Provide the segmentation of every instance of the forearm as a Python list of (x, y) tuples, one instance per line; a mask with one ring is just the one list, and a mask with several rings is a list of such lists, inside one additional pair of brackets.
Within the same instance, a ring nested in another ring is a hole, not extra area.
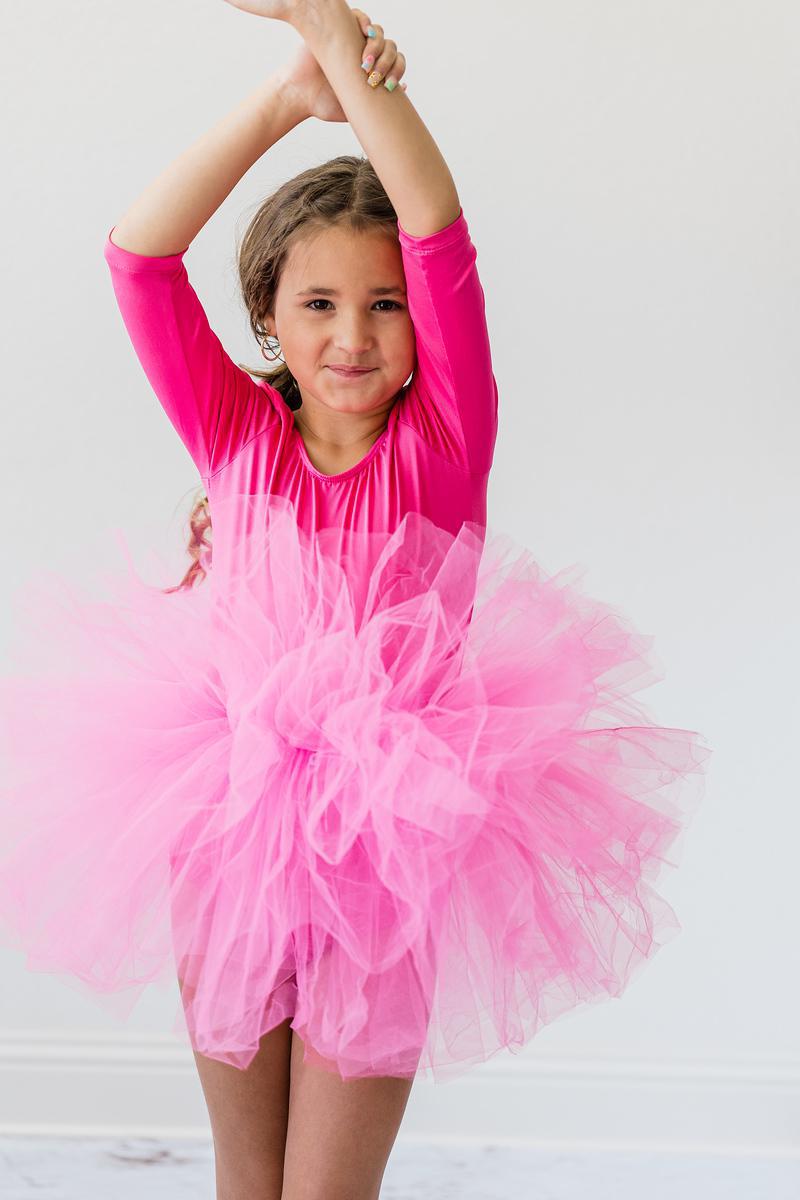
[(433, 138), (406, 94), (398, 89), (390, 93), (381, 85), (373, 89), (367, 83), (359, 62), (364, 41), (345, 0), (308, 0), (292, 23), (318, 61), (363, 149), (382, 183), (397, 213), (400, 224), (411, 235), (420, 237), (437, 231), (454, 221), (459, 211), (459, 199), (452, 175)]
[(273, 145), (307, 115), (284, 86), (281, 73), (277, 71), (184, 151), (149, 185), (126, 211), (114, 228), (113, 241), (124, 249), (144, 255), (162, 256), (184, 251), (249, 169)]

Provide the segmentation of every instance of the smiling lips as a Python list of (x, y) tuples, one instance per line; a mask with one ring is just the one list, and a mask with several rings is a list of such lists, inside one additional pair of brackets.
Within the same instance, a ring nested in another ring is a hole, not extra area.
[(329, 365), (329, 369), (341, 377), (346, 378), (358, 378), (366, 374), (371, 372), (374, 368), (361, 368), (349, 367), (338, 365)]

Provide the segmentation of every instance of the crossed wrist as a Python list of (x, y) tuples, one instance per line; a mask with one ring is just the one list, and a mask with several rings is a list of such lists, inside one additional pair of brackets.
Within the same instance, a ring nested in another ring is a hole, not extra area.
[(292, 8), (293, 10), (288, 22), (304, 36), (306, 32), (319, 31), (324, 31), (325, 27), (344, 16), (351, 23), (352, 19), (350, 9), (345, 0), (304, 0)]

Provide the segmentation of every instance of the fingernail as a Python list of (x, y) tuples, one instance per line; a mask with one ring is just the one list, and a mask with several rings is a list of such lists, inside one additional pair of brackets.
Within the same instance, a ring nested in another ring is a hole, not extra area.
[(367, 83), (374, 89), (380, 83), (383, 78), (382, 73), (374, 71), (368, 76)]
[(390, 76), (386, 81), (384, 85), (387, 90), (391, 92), (396, 88), (397, 84), (397, 80)]
[(374, 56), (369, 55), (362, 61), (361, 65), (362, 69), (367, 70), (372, 66), (375, 60)]
[(376, 37), (376, 30), (370, 24), (367, 28), (367, 35), (370, 39)]

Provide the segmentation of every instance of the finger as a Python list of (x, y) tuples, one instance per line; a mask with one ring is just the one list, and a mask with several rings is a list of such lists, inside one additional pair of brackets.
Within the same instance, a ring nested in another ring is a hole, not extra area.
[[(387, 90), (394, 90), (398, 83), (402, 91), (407, 91), (408, 84), (400, 81), (407, 65), (405, 56), (397, 52), (396, 43), (390, 43), (385, 40), (383, 27), (371, 23), (368, 14), (354, 7), (351, 12), (357, 19), (367, 41), (362, 62), (362, 67), (374, 81), (374, 87), (383, 79), (384, 85), (390, 84)], [(369, 36), (369, 30), (373, 36)]]
[(363, 31), (365, 38), (367, 35), (367, 29), (371, 23), (369, 16), (364, 11), (354, 7), (351, 10), (352, 15), (357, 19), (359, 26)]
[(371, 43), (374, 39), (369, 36), (367, 30), (372, 27), (369, 16), (362, 10), (352, 7), (351, 12), (366, 42)]
[(392, 40), (385, 40), (381, 51), (375, 55), (375, 61), (372, 66), (368, 82), (374, 87), (388, 76), (395, 64), (398, 55), (397, 44)]
[(385, 77), (387, 76), (397, 60), (398, 54), (398, 50), (396, 42), (392, 40), (385, 40), (381, 53), (376, 58), (373, 69), (379, 72)]
[(386, 77), (382, 85), (389, 91), (393, 91), (400, 82), (400, 80), (405, 71), (406, 63), (405, 57), (402, 53), (398, 53), (394, 63), (390, 68)]
[(372, 24), (367, 27), (374, 31), (374, 36), (369, 38), (368, 44), (365, 48), (362, 64), (363, 69), (368, 72), (373, 71), (376, 63), (384, 49), (385, 43), (383, 27), (379, 25)]

